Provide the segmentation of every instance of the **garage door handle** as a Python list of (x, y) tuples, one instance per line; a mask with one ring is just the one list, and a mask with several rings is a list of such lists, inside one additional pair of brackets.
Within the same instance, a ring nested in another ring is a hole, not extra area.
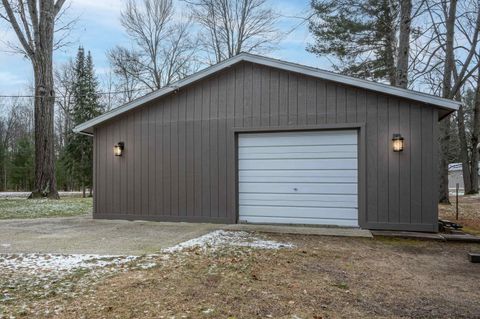
[(298, 189), (296, 188), (292, 189), (295, 191), (298, 191)]

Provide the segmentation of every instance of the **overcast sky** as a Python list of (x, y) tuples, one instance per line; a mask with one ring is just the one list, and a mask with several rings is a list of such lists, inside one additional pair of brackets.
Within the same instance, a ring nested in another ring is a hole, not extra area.
[[(60, 64), (75, 56), (77, 48), (81, 45), (92, 53), (98, 77), (101, 79), (109, 71), (109, 65), (105, 54), (107, 50), (119, 44), (128, 46), (129, 42), (119, 22), (119, 16), (125, 0), (71, 0), (66, 2), (70, 5), (68, 12), (69, 17), (78, 17), (78, 21), (69, 38), (71, 45), (56, 52), (54, 60), (55, 64)], [(4, 43), (0, 43), (0, 95), (24, 93), (32, 82), (32, 72), (30, 62), (22, 56), (6, 52), (7, 48)], [(307, 43), (311, 42), (307, 25), (304, 24), (288, 35), (280, 44), (278, 49), (267, 54), (272, 57), (322, 68), (328, 69), (330, 64), (325, 60), (321, 60), (305, 50)], [(285, 16), (292, 16), (304, 14), (309, 10), (309, 0), (270, 0), (271, 5), (280, 13)], [(15, 41), (16, 37), (6, 23), (0, 23), (0, 41), (4, 42), (9, 40)], [(279, 25), (280, 30), (287, 32), (300, 22), (296, 18), (281, 18)], [(182, 3), (177, 0), (176, 5), (176, 14), (182, 15)]]

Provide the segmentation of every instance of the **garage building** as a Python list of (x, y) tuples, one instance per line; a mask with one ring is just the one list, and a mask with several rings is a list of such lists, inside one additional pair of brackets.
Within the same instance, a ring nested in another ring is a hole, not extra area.
[(460, 105), (454, 101), (260, 56), (243, 53), (111, 111), (76, 127), (74, 131), (94, 136), (94, 218), (140, 220), (232, 223), (263, 223), (329, 225), (381, 229), (437, 232), (438, 166), (438, 121), (457, 109)]

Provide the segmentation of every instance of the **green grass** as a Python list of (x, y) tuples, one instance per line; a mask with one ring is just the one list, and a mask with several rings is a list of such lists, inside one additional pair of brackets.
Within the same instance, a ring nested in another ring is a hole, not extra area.
[(24, 219), (48, 217), (65, 217), (83, 215), (92, 212), (92, 198), (70, 198), (66, 197), (59, 200), (39, 199), (0, 199), (0, 219)]

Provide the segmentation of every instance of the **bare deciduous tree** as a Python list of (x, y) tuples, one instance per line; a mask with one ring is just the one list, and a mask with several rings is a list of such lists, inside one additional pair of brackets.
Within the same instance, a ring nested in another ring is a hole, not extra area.
[(202, 26), (201, 42), (203, 47), (209, 55), (210, 63), (219, 62), (243, 52), (249, 52), (260, 53), (266, 50), (270, 50), (278, 41), (282, 35), (275, 27), (278, 19), (278, 15), (273, 10), (267, 6), (267, 0), (185, 0), (191, 10), (193, 19)]
[[(136, 45), (132, 50), (118, 46), (109, 52), (108, 55), (114, 71), (118, 76), (123, 84), (123, 89), (127, 92), (142, 88), (148, 91), (153, 91), (183, 77), (191, 72), (192, 68), (193, 57), (197, 46), (189, 34), (191, 25), (190, 21), (177, 23), (173, 22), (175, 18), (172, 0), (147, 0), (137, 1), (129, 0), (121, 16), (121, 22), (127, 33)], [(135, 95), (131, 93), (126, 97), (131, 100)]]
[(400, 19), (399, 36), (397, 54), (396, 79), (395, 81), (397, 86), (404, 88), (407, 88), (408, 84), (408, 72), (409, 64), (410, 44), (410, 40), (412, 17), (412, 0), (400, 0)]
[(55, 102), (57, 106), (56, 117), (57, 141), (58, 149), (62, 149), (65, 145), (67, 136), (72, 129), (71, 118), (71, 112), (74, 104), (73, 95), (72, 84), (74, 80), (74, 66), (72, 60), (55, 69), (54, 75), (56, 95), (57, 97)]
[[(429, 20), (420, 38), (426, 39), (417, 46), (413, 60), (413, 71), (415, 79), (428, 77), (428, 74), (437, 73), (441, 74), (441, 79), (438, 83), (441, 96), (448, 99), (460, 99), (462, 90), (473, 76), (479, 65), (478, 53), (479, 49), (480, 13), (478, 0), (428, 0), (425, 16)], [(448, 176), (448, 163), (451, 156), (449, 147), (452, 134), (452, 120), (449, 116), (440, 123), (440, 143), (441, 149), (440, 172), (440, 192), (439, 196), (440, 202), (449, 203)], [(471, 163), (468, 159), (469, 155), (466, 143), (464, 121), (464, 108), (460, 107), (457, 118), (457, 126), (460, 143), (459, 147), (460, 157), (463, 163), (463, 174), (466, 187), (471, 184)]]
[(471, 193), (479, 193), (479, 171), (478, 164), (479, 166), (480, 138), (480, 67), (479, 72), (477, 79), (476, 91), (475, 98), (473, 116), (473, 124), (471, 140), (472, 151), (470, 167), (471, 181), (472, 188)]
[(14, 30), (20, 44), (18, 48), (32, 63), (34, 73), (35, 89), (34, 117), (35, 121), (35, 178), (34, 189), (30, 197), (41, 197), (58, 198), (55, 175), (54, 132), (54, 109), (55, 93), (53, 75), (53, 67), (54, 33), (56, 21), (66, 0), (2, 0), (3, 8), (0, 16), (8, 22)]

